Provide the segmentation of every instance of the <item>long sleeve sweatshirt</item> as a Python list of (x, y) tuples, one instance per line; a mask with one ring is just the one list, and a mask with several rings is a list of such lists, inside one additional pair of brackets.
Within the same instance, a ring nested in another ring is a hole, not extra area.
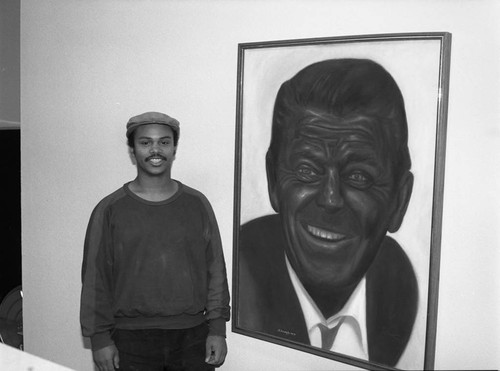
[(178, 182), (179, 188), (175, 195), (163, 202), (150, 202), (139, 197), (129, 190), (128, 183), (102, 200), (93, 211), (88, 226), (85, 240), (82, 270), (82, 288), (80, 317), (83, 335), (91, 338), (92, 348), (96, 350), (113, 343), (111, 336), (113, 329), (176, 329), (193, 327), (205, 321), (209, 322), (211, 334), (225, 336), (225, 322), (229, 320), (230, 311), (227, 278), (220, 236), (214, 213), (208, 201), (203, 194)]

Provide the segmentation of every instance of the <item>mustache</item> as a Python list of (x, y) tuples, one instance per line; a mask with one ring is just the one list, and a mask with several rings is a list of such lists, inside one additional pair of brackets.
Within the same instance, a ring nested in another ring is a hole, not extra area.
[(154, 154), (156, 155), (152, 155), (146, 158), (145, 161), (148, 161), (152, 159), (157, 158), (161, 159), (165, 161), (167, 161), (167, 158), (165, 156), (158, 154)]

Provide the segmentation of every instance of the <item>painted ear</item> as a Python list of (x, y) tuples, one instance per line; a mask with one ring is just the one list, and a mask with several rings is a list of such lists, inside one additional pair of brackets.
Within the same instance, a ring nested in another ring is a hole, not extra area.
[(277, 192), (277, 167), (274, 161), (272, 154), (268, 150), (266, 157), (266, 170), (268, 186), (268, 191), (270, 202), (274, 210), (279, 214), (279, 206)]
[(413, 175), (409, 170), (402, 177), (400, 183), (394, 211), (393, 212), (391, 217), (389, 226), (388, 231), (392, 233), (398, 231), (401, 225), (409, 203), (411, 197), (413, 186), (414, 179)]
[(129, 156), (131, 161), (134, 166), (138, 163), (137, 162), (135, 155), (134, 148), (130, 147), (128, 147)]

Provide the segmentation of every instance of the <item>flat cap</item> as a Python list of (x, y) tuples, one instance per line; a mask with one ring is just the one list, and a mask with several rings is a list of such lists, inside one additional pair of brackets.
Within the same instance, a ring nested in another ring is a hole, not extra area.
[(126, 126), (126, 136), (129, 137), (132, 132), (138, 127), (142, 125), (153, 124), (160, 124), (169, 126), (176, 134), (178, 138), (180, 134), (180, 127), (179, 121), (163, 113), (157, 112), (146, 112), (139, 115), (130, 118)]

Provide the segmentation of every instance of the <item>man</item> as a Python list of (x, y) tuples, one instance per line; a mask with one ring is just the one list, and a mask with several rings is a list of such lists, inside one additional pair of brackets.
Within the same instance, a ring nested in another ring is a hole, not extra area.
[(170, 177), (179, 139), (179, 122), (165, 114), (156, 112), (147, 112), (130, 119), (127, 124), (127, 136), (130, 153), (137, 167), (137, 177), (101, 201), (92, 213), (86, 234), (82, 272), (81, 321), (83, 335), (91, 339), (94, 360), (100, 371), (115, 370), (212, 370), (223, 363), (226, 355), (225, 328), (230, 312), (226, 270), (218, 227), (213, 211), (207, 199), (199, 192)]
[(417, 301), (417, 282), (411, 264), (398, 243), (385, 234), (399, 230), (411, 195), (413, 179), (407, 141), (407, 124), (403, 98), (396, 83), (387, 71), (373, 61), (357, 59), (335, 59), (315, 63), (305, 68), (281, 86), (275, 102), (271, 143), (266, 157), (269, 197), (276, 214), (251, 221), (242, 227), (240, 237), (239, 271), (238, 326), (294, 342), (392, 366), (396, 364), (406, 346), (415, 320)]

